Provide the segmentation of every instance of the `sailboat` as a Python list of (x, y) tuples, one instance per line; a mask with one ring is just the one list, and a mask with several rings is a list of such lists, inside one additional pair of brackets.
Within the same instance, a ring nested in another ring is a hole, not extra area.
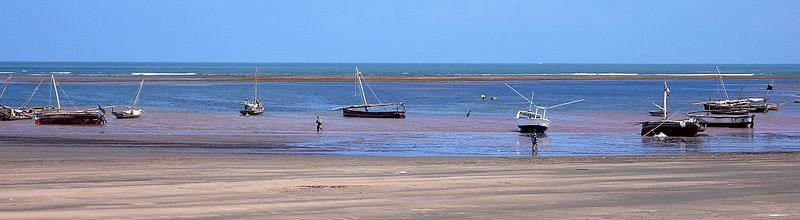
[[(729, 114), (739, 112), (743, 110), (750, 112), (764, 113), (769, 111), (769, 105), (766, 101), (766, 93), (765, 98), (761, 98), (731, 99), (728, 94), (724, 81), (722, 77), (720, 69), (716, 67), (720, 84), (725, 96), (725, 100), (708, 101), (696, 103), (694, 104), (702, 104), (705, 110), (712, 111), (716, 113)], [(773, 88), (769, 84), (767, 92)]]
[(240, 110), (240, 112), (243, 116), (256, 115), (262, 114), (264, 112), (264, 108), (262, 104), (258, 101), (257, 92), (258, 79), (257, 74), (254, 74), (255, 81), (254, 85), (253, 94), (253, 100), (254, 101), (250, 102), (247, 100), (245, 100), (239, 104), (243, 105), (244, 109)]
[(55, 80), (53, 75), (51, 75), (57, 105), (57, 109), (52, 109), (35, 113), (33, 117), (36, 125), (100, 125), (105, 124), (105, 110), (100, 107), (96, 109), (77, 110), (73, 111), (64, 111), (61, 107), (58, 88), (58, 85)]
[[(361, 100), (364, 104), (344, 106), (330, 109), (331, 111), (342, 110), (344, 117), (382, 118), (405, 118), (405, 102), (391, 103), (381, 103), (377, 96), (367, 83), (367, 87), (379, 103), (377, 104), (371, 104), (367, 101), (364, 87), (365, 81), (363, 80), (363, 76), (358, 67), (356, 67), (355, 78), (357, 87), (360, 91)], [(369, 109), (370, 108), (381, 107), (378, 111)]]
[(642, 124), (641, 135), (644, 136), (653, 136), (657, 135), (662, 136), (662, 134), (668, 136), (673, 136), (692, 137), (705, 130), (706, 125), (704, 121), (696, 118), (691, 118), (683, 120), (668, 120), (667, 98), (670, 92), (666, 82), (664, 82), (663, 102), (662, 106), (658, 106), (663, 110), (663, 118), (660, 120), (655, 120), (640, 122)]
[(143, 86), (144, 80), (143, 78), (137, 90), (137, 92), (131, 104), (131, 106), (124, 106), (123, 109), (119, 110), (114, 110), (114, 107), (112, 107), (112, 114), (118, 119), (139, 118), (144, 112), (145, 111), (137, 106), (140, 94)]
[[(34, 113), (45, 109), (46, 108), (29, 108), (28, 105), (44, 81), (46, 79), (42, 79), (29, 97), (23, 105), (17, 108), (12, 107), (3, 105), (4, 106), (0, 106), (0, 120), (21, 120), (32, 119)], [(6, 89), (4, 86), (3, 92), (0, 94), (0, 98), (2, 98), (4, 94)], [(6, 81), (6, 87), (8, 86), (8, 81), (10, 81), (10, 77)]]
[(530, 100), (515, 89), (506, 83), (504, 84), (529, 103), (529, 110), (519, 110), (516, 115), (517, 123), (518, 127), (522, 133), (543, 133), (550, 127), (551, 121), (546, 116), (547, 110), (553, 108), (584, 101), (584, 99), (577, 100), (546, 107), (539, 106), (534, 104), (532, 100), (533, 98), (533, 92)]

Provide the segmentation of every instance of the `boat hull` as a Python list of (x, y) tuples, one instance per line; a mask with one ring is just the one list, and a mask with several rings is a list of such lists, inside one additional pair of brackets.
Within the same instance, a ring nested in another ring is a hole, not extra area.
[(641, 136), (653, 136), (662, 133), (668, 136), (685, 137), (693, 137), (697, 135), (701, 131), (705, 130), (705, 125), (701, 123), (696, 121), (690, 121), (686, 120), (682, 121), (647, 121), (642, 123)]
[(536, 118), (521, 118), (517, 120), (518, 128), (519, 128), (521, 133), (545, 133), (546, 131), (549, 127), (550, 121), (546, 119)]
[(363, 111), (348, 109), (343, 109), (343, 116), (346, 117), (350, 117), (373, 118), (396, 118), (400, 119), (405, 118), (405, 111)]
[(41, 113), (34, 115), (35, 124), (38, 125), (103, 125), (106, 121), (103, 115), (98, 113)]
[(138, 118), (142, 116), (143, 110), (139, 109), (127, 109), (129, 110), (117, 111), (113, 111), (112, 114), (118, 119), (125, 119)]
[(259, 115), (263, 113), (265, 111), (262, 109), (260, 110), (240, 110), (240, 114), (244, 116), (257, 115)]
[(689, 117), (696, 118), (702, 120), (706, 122), (708, 127), (721, 127), (744, 128), (752, 128), (754, 124), (754, 119), (755, 115), (751, 114), (747, 115), (706, 115), (688, 114)]

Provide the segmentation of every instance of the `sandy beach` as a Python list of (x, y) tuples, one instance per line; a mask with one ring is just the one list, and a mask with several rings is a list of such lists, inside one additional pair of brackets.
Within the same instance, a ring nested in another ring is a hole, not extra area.
[(767, 218), (793, 219), (799, 216), (800, 191), (796, 184), (800, 179), (800, 153), (676, 155), (672, 156), (508, 158), (504, 157), (385, 157), (242, 155), (215, 152), (209, 149), (98, 147), (84, 144), (68, 147), (2, 146), (0, 158), (0, 219), (183, 219), (187, 218), (282, 219), (359, 218), (401, 219), (416, 218), (428, 219), (497, 218), (509, 219), (552, 218), (722, 219)]

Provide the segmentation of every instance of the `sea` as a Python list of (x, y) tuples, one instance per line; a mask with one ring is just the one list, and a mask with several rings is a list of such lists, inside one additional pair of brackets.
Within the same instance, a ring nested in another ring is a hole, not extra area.
[[(251, 149), (248, 153), (261, 155), (282, 154), (317, 154), (381, 156), (552, 156), (658, 155), (729, 152), (773, 152), (800, 151), (800, 105), (793, 102), (800, 92), (800, 80), (791, 78), (725, 80), (727, 96), (732, 98), (767, 97), (770, 103), (782, 104), (782, 109), (757, 115), (755, 128), (710, 128), (699, 137), (657, 140), (639, 135), (640, 127), (634, 122), (653, 119), (647, 112), (656, 108), (653, 103), (661, 104), (665, 81), (670, 91), (668, 106), (674, 118), (683, 118), (685, 113), (703, 109), (697, 102), (724, 98), (725, 94), (717, 80), (557, 80), (490, 82), (368, 82), (372, 74), (716, 74), (715, 65), (573, 64), (358, 64), (346, 63), (314, 64), (292, 63), (60, 63), (0, 62), (0, 74), (55, 74), (93, 75), (200, 74), (252, 74), (257, 67), (260, 74), (352, 74), (355, 66), (360, 68), (369, 84), (367, 93), (370, 103), (406, 102), (407, 119), (354, 119), (341, 117), (341, 112), (328, 109), (345, 105), (358, 104), (360, 99), (352, 82), (259, 82), (259, 100), (266, 105), (266, 114), (249, 118), (238, 115), (241, 100), (252, 98), (253, 82), (145, 82), (138, 104), (147, 110), (143, 118), (130, 120), (116, 120), (111, 117), (105, 126), (64, 129), (33, 125), (32, 121), (0, 122), (0, 129), (20, 133), (70, 132), (74, 134), (135, 135), (170, 134), (203, 135), (252, 135), (266, 138), (291, 135), (298, 137), (279, 150), (269, 147)], [(134, 82), (65, 82), (60, 84), (62, 107), (69, 109), (93, 108), (97, 106), (130, 105), (137, 88)], [(503, 83), (508, 84), (540, 106), (550, 106), (577, 100), (581, 102), (549, 109), (547, 115), (554, 125), (540, 139), (540, 152), (531, 152), (529, 136), (518, 133), (514, 117), (517, 111), (530, 109), (529, 103)], [(55, 105), (52, 85), (44, 84), (31, 96), (38, 83), (16, 82), (12, 78), (0, 99), (2, 105), (19, 106), (30, 99), (30, 106)], [(800, 65), (768, 65), (729, 64), (718, 66), (725, 74), (792, 75), (800, 73)], [(314, 119), (318, 115), (325, 120), (326, 130), (319, 134), (314, 131)]]

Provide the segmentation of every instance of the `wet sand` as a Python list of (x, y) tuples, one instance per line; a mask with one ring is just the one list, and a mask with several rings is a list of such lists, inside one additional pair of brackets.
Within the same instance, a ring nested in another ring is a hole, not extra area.
[(248, 155), (221, 154), (210, 151), (192, 153), (180, 148), (151, 149), (116, 147), (99, 148), (82, 145), (67, 147), (3, 146), (0, 159), (0, 219), (171, 219), (192, 218), (277, 219), (366, 218), (377, 219), (442, 218), (457, 219), (468, 218), (491, 219), (566, 218), (706, 219), (772, 218), (789, 219), (800, 217), (800, 188), (796, 187), (800, 179), (800, 153), (740, 154), (711, 154), (668, 156), (505, 158), (499, 157), (376, 157)]
[[(637, 75), (572, 75), (510, 74), (506, 75), (500, 74), (487, 74), (461, 75), (451, 74), (425, 75), (367, 74), (367, 79), (371, 82), (487, 82), (510, 81), (545, 80), (684, 80), (717, 79), (718, 75), (710, 74), (701, 74), (693, 75), (689, 74)], [(242, 74), (233, 75), (229, 74), (210, 74), (206, 75), (166, 75), (146, 76), (124, 75), (57, 75), (57, 80), (61, 82), (136, 82), (143, 78), (150, 82), (249, 82), (253, 80), (252, 75)], [(263, 82), (353, 82), (352, 74), (311, 74), (268, 74), (258, 79)], [(800, 79), (800, 75), (747, 75), (729, 74), (724, 77), (730, 79)], [(47, 75), (18, 75), (14, 77), (14, 82), (22, 82), (37, 83)]]

